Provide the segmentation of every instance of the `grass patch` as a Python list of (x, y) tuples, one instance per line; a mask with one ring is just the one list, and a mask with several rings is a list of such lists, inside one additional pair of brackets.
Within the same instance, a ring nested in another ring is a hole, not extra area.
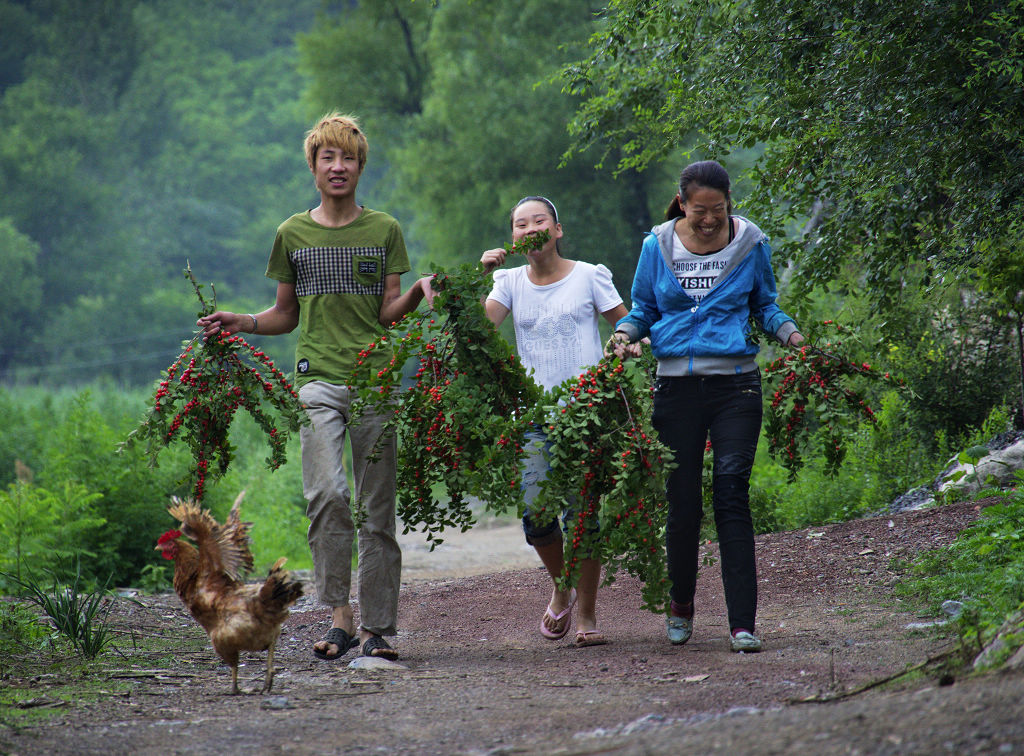
[(38, 607), (46, 614), (56, 631), (70, 642), (77, 651), (88, 658), (96, 657), (111, 640), (107, 619), (111, 605), (105, 588), (88, 592), (83, 590), (80, 565), (71, 583), (66, 586), (60, 585), (55, 575), (49, 591), (44, 590), (40, 584), (29, 578), (21, 578), (8, 574), (3, 575), (23, 590), (26, 600)]
[(159, 608), (148, 609), (143, 601), (108, 595), (107, 641), (101, 651), (91, 658), (82, 653), (69, 639), (54, 630), (43, 610), (22, 600), (4, 599), (0, 606), (0, 727), (28, 727), (46, 724), (51, 719), (89, 703), (131, 698), (133, 692), (142, 682), (168, 675), (186, 684), (193, 677), (206, 675), (220, 663), (207, 637), (181, 607), (181, 619)]
[(906, 577), (894, 588), (897, 594), (913, 600), (938, 614), (942, 603), (947, 600), (962, 601), (965, 609), (955, 624), (965, 647), (979, 649), (1004, 626), (1008, 618), (1016, 615), (1024, 604), (1024, 492), (1012, 491), (1005, 494), (1002, 502), (985, 508), (977, 521), (963, 531), (951, 545), (918, 556), (913, 562), (899, 566), (907, 568)]
[(55, 659), (51, 667), (54, 671), (33, 676), (30, 680), (21, 680), (13, 684), (0, 687), (0, 719), (5, 725), (26, 727), (46, 724), (50, 718), (61, 715), (68, 707), (77, 707), (112, 697), (122, 698), (130, 695), (130, 685), (125, 681), (109, 679), (96, 674), (94, 665), (82, 666), (69, 673), (63, 660)]

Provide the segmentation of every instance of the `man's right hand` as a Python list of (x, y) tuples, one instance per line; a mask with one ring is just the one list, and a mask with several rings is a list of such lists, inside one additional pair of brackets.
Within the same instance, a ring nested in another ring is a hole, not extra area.
[(249, 315), (227, 311), (217, 311), (197, 319), (197, 326), (203, 329), (203, 339), (207, 338), (222, 330), (228, 333), (251, 332), (252, 321)]

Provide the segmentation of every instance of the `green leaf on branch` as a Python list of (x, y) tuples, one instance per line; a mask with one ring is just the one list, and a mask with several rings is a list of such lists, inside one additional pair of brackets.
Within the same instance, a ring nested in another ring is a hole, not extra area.
[(671, 453), (651, 425), (653, 357), (646, 351), (643, 359), (625, 362), (609, 357), (553, 390), (545, 429), (551, 445), (551, 469), (532, 508), (535, 520), (557, 517), (569, 501), (576, 516), (564, 544), (564, 570), (561, 581), (564, 588), (578, 583), (581, 559), (596, 558), (604, 565), (606, 583), (611, 583), (621, 568), (642, 580), (643, 607), (655, 612), (667, 612), (669, 584), (664, 551), (664, 532), (666, 513), (665, 488), (668, 474), (674, 466)]
[[(367, 346), (360, 354), (351, 382), (360, 397), (353, 410), (353, 423), (369, 410), (388, 418), (379, 442), (394, 435), (398, 444), (398, 514), (407, 532), (418, 529), (425, 533), (432, 549), (443, 540), (441, 534), (450, 526), (467, 530), (476, 521), (468, 498), (479, 498), (489, 510), (499, 513), (514, 508), (521, 511), (522, 495), (518, 482), (525, 432), (537, 417), (538, 401), (542, 393), (513, 351), (487, 317), (481, 301), (491, 287), (491, 278), (479, 265), (465, 264), (451, 271), (435, 268), (432, 286), (437, 292), (433, 311), (409, 313), (386, 334)], [(528, 236), (506, 249), (509, 254), (520, 254), (541, 247), (550, 236), (546, 232)], [(392, 353), (385, 368), (376, 371), (362, 367), (370, 354), (385, 348)], [(410, 387), (402, 388), (403, 369), (409, 363), (418, 365)], [(360, 522), (365, 516), (361, 502), (356, 502), (355, 518)]]
[(791, 351), (770, 363), (764, 370), (767, 391), (771, 397), (765, 416), (764, 428), (770, 456), (779, 461), (789, 472), (790, 481), (794, 479), (804, 463), (804, 455), (810, 448), (813, 439), (818, 437), (825, 464), (825, 474), (833, 478), (838, 473), (846, 454), (846, 432), (862, 421), (876, 422), (875, 413), (864, 398), (857, 382), (866, 379), (885, 382), (902, 391), (907, 390), (903, 381), (886, 373), (880, 373), (867, 362), (859, 362), (849, 357), (840, 335), (855, 340), (855, 336), (830, 319), (822, 324), (823, 330), (835, 332), (833, 338), (821, 340), (822, 346), (807, 344)]
[[(291, 435), (310, 422), (291, 383), (264, 352), (249, 344), (242, 337), (222, 331), (202, 341), (198, 335), (184, 345), (184, 350), (166, 371), (156, 390), (152, 407), (137, 429), (128, 436), (122, 447), (144, 442), (151, 466), (156, 466), (159, 453), (175, 441), (182, 441), (191, 448), (195, 463), (189, 475), (193, 498), (201, 502), (209, 481), (221, 477), (230, 466), (234, 450), (229, 440), (229, 430), (238, 408), (248, 412), (267, 437), (270, 453), (265, 462), (273, 470), (285, 463), (287, 443)], [(200, 302), (200, 317), (216, 311), (216, 296), (207, 302), (188, 265), (184, 271)]]
[[(606, 583), (622, 568), (642, 579), (644, 606), (656, 612), (668, 609), (668, 581), (664, 555), (665, 481), (672, 459), (650, 424), (652, 357), (625, 363), (609, 358), (546, 394), (531, 380), (513, 350), (488, 320), (482, 304), (492, 282), (479, 266), (463, 265), (453, 271), (435, 270), (435, 312), (410, 314), (361, 353), (360, 361), (382, 347), (394, 352), (385, 370), (356, 369), (352, 381), (360, 396), (353, 421), (369, 409), (388, 418), (382, 439), (393, 433), (398, 441), (398, 513), (407, 530), (422, 530), (433, 549), (447, 527), (470, 528), (476, 519), (467, 499), (478, 498), (485, 509), (499, 513), (514, 509), (520, 517), (525, 509), (520, 482), (526, 432), (534, 423), (543, 423), (549, 439), (551, 470), (530, 512), (538, 522), (561, 515), (567, 501), (581, 502), (565, 543), (564, 585), (575, 585), (579, 577), (579, 560), (593, 555), (604, 563)], [(526, 238), (505, 249), (514, 255), (546, 242), (546, 235)], [(410, 385), (402, 388), (402, 369), (408, 362), (417, 366)], [(357, 502), (356, 519), (366, 516)]]

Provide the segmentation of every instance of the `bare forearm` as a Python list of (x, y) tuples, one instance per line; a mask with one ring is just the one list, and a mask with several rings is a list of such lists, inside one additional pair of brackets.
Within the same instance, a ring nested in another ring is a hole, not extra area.
[[(417, 280), (406, 292), (388, 297), (387, 290), (380, 310), (379, 321), (384, 327), (389, 327), (410, 312), (416, 309), (424, 298), (425, 294), (429, 290), (431, 275)], [(393, 283), (397, 284), (397, 280)]]
[(292, 332), (298, 324), (298, 310), (283, 310), (275, 305), (265, 310), (254, 314), (250, 318), (250, 327), (247, 332), (262, 335), (277, 335)]
[(232, 333), (254, 333), (264, 335), (275, 335), (291, 332), (299, 323), (299, 305), (294, 293), (293, 285), (279, 283), (274, 305), (260, 312), (254, 313), (240, 313), (221, 310), (202, 317), (197, 321), (197, 325), (204, 330), (204, 339), (222, 330)]

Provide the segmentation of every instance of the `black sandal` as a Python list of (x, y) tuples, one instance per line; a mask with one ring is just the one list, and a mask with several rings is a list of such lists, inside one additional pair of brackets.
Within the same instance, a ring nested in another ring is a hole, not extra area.
[(314, 655), (321, 659), (331, 661), (338, 659), (346, 655), (347, 652), (358, 645), (358, 638), (350, 636), (343, 628), (331, 627), (323, 639), (324, 642), (338, 646), (338, 651), (334, 654), (328, 654), (326, 649), (313, 648)]
[(369, 657), (377, 657), (393, 661), (399, 658), (398, 654), (387, 642), (383, 637), (374, 635), (365, 641), (362, 647), (362, 655)]

